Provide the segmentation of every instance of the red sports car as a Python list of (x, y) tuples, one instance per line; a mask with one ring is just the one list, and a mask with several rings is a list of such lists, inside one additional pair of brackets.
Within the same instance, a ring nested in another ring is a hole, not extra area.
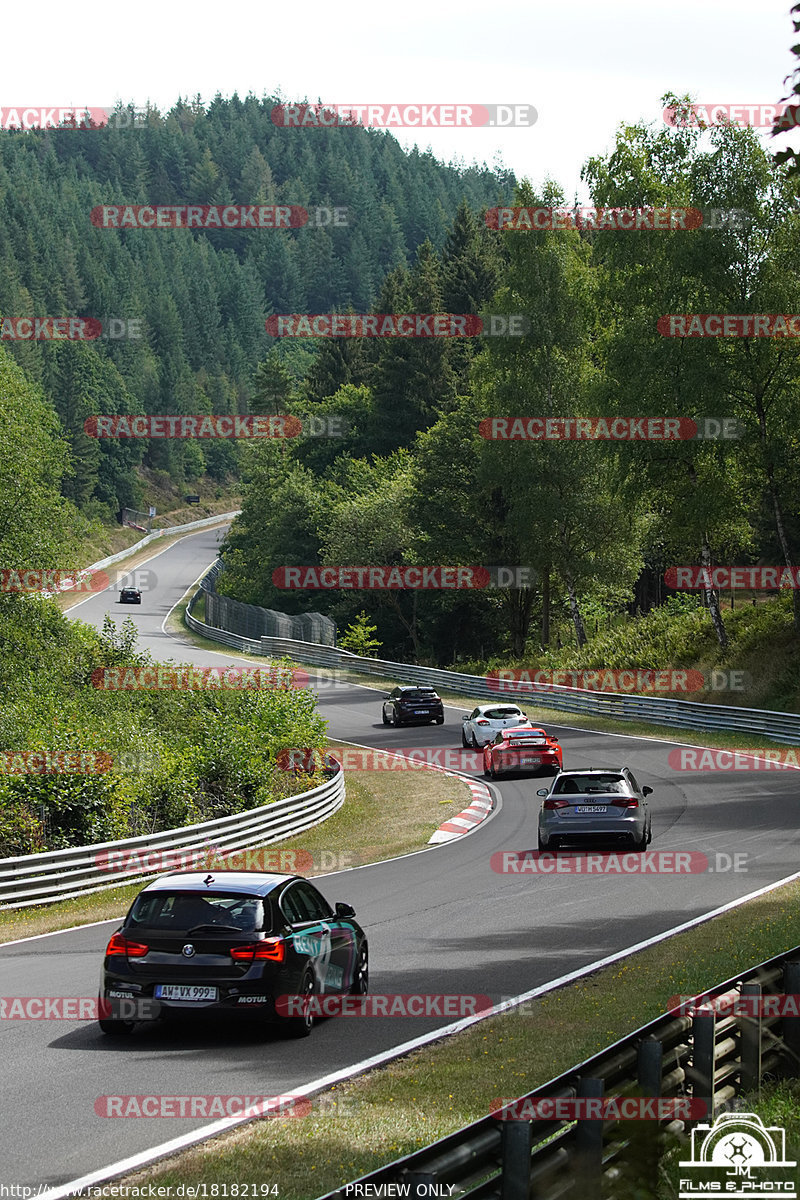
[(494, 740), (484, 747), (484, 774), (495, 778), (511, 772), (534, 774), (549, 772), (556, 774), (563, 768), (562, 751), (557, 738), (547, 733), (543, 728), (509, 728), (497, 734)]

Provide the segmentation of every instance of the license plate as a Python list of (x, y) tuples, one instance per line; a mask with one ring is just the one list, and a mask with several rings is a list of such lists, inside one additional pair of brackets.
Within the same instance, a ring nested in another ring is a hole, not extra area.
[(155, 997), (167, 1000), (190, 1001), (216, 1001), (218, 997), (218, 988), (210, 986), (184, 985), (156, 985), (154, 992)]
[(428, 711), (429, 710), (420, 709), (418, 710), (414, 710), (414, 714), (417, 715), (426, 715)]
[(585, 805), (583, 806), (575, 806), (575, 813), (607, 813), (607, 807), (598, 805)]
[(540, 757), (533, 757), (527, 756), (521, 758), (521, 764), (528, 766), (540, 765), (541, 761)]

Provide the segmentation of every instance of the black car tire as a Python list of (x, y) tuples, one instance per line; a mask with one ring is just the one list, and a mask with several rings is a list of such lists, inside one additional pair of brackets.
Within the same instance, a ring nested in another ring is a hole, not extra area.
[(98, 1023), (101, 1030), (104, 1034), (115, 1036), (125, 1036), (131, 1034), (134, 1028), (134, 1022), (116, 1019), (109, 1019), (101, 1018)]
[(438, 725), (442, 725), (444, 722), (444, 716), (442, 715), (443, 716), (435, 718), (435, 723)]
[(402, 726), (403, 722), (398, 713), (394, 712), (392, 724), (398, 728)]
[[(315, 1023), (315, 1017), (313, 1012), (306, 1010), (304, 1015), (284, 1018), (281, 1023), (282, 1029), (289, 1038), (300, 1038), (309, 1036)], [(312, 971), (308, 967), (304, 973), (297, 995), (306, 997), (310, 1000), (316, 993), (315, 980)]]
[(365, 944), (360, 950), (358, 959), (350, 989), (350, 995), (367, 995), (369, 991), (369, 977), (368, 950)]

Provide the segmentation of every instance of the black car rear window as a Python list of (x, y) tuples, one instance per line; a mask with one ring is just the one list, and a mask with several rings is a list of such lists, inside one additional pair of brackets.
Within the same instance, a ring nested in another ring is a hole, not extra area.
[(259, 932), (271, 927), (271, 908), (261, 898), (235, 893), (190, 892), (189, 891), (141, 893), (135, 900), (126, 922), (129, 927), (154, 929), (166, 932), (172, 931), (185, 933), (197, 926), (209, 926), (209, 933), (216, 927), (231, 927), (247, 932)]
[(438, 699), (438, 695), (431, 689), (416, 689), (402, 692), (401, 699), (405, 700), (428, 701)]
[(631, 790), (623, 776), (616, 774), (609, 775), (559, 776), (553, 789), (553, 794), (577, 794), (626, 793)]

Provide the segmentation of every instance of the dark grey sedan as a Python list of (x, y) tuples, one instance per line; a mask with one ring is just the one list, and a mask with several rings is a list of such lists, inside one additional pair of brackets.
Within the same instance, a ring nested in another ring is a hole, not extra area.
[(617, 770), (591, 769), (563, 771), (555, 777), (550, 788), (539, 789), (536, 794), (544, 798), (539, 812), (538, 833), (539, 850), (552, 850), (565, 843), (580, 841), (587, 838), (632, 844), (634, 849), (644, 851), (652, 837), (650, 812), (647, 798), (652, 792), (652, 787), (640, 787), (629, 767), (623, 767)]

